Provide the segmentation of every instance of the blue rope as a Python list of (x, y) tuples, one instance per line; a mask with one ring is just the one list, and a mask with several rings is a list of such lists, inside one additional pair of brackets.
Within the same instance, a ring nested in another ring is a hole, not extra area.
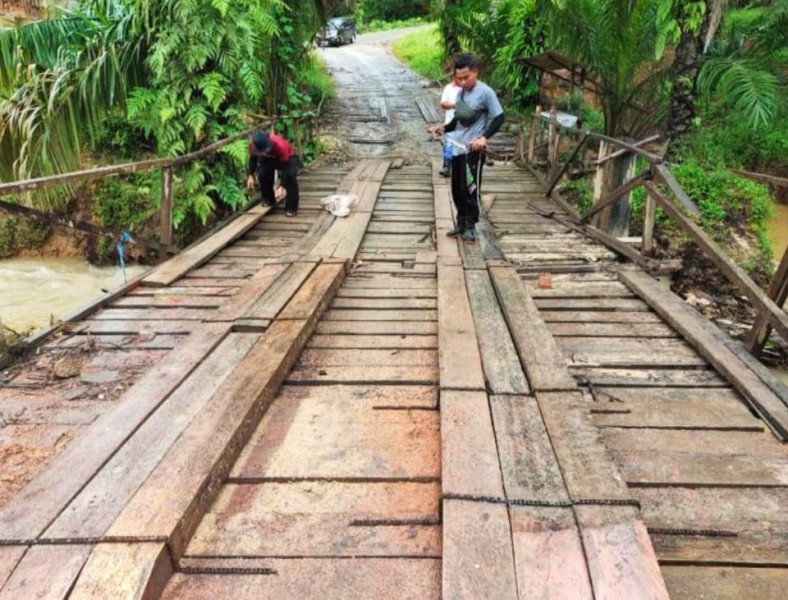
[(130, 235), (127, 231), (123, 231), (117, 244), (117, 248), (119, 259), (120, 267), (123, 274), (124, 282), (125, 284), (127, 281), (127, 277), (125, 267), (125, 252), (124, 247), (125, 243), (131, 242), (133, 241)]

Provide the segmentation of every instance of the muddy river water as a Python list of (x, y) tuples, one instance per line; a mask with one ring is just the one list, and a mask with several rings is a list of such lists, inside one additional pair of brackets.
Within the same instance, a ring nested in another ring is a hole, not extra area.
[[(95, 267), (80, 259), (45, 259), (35, 258), (0, 260), (0, 320), (9, 327), (20, 332), (49, 325), (52, 314), (56, 319), (100, 296), (103, 290), (111, 290), (125, 282), (119, 267)], [(127, 278), (132, 278), (149, 267), (131, 266), (126, 269)]]

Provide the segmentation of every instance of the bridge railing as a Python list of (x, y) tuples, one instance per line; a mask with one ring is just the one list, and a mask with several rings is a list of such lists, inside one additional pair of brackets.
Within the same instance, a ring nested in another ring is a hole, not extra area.
[[(168, 247), (172, 244), (173, 184), (173, 169), (213, 154), (232, 143), (249, 136), (259, 129), (271, 125), (274, 120), (269, 120), (249, 129), (223, 139), (196, 151), (176, 157), (155, 159), (100, 167), (56, 175), (0, 184), (0, 198), (9, 195), (42, 190), (53, 186), (81, 183), (92, 180), (135, 173), (149, 172), (158, 169), (162, 169), (162, 181), (160, 219), (160, 241), (162, 246)], [(0, 209), (4, 208), (11, 212), (19, 212), (13, 204), (0, 200)]]
[[(644, 146), (656, 140), (656, 135), (634, 143), (565, 125), (558, 121), (554, 112), (546, 115), (537, 111), (532, 118), (526, 163), (535, 165), (537, 149), (546, 149), (548, 181), (547, 194), (567, 212), (571, 220), (588, 234), (648, 270), (657, 270), (660, 264), (652, 258), (656, 208), (660, 207), (698, 246), (732, 284), (744, 294), (756, 309), (757, 317), (747, 343), (751, 353), (759, 354), (772, 328), (788, 342), (788, 314), (781, 306), (788, 296), (788, 249), (783, 257), (768, 293), (755, 283), (695, 221), (700, 215), (698, 208), (670, 171), (661, 157), (646, 150)], [(556, 186), (587, 143), (592, 140), (599, 142), (599, 157), (594, 164), (598, 167), (594, 184), (594, 202), (582, 215), (556, 192)], [(641, 187), (645, 190), (646, 198), (642, 239), (628, 238), (631, 193)], [(559, 159), (562, 133), (579, 140), (562, 165)], [(635, 173), (636, 157), (641, 157), (646, 165), (639, 173)], [(547, 132), (547, 142), (540, 144), (545, 128)], [(632, 245), (633, 241), (639, 244), (639, 249)]]

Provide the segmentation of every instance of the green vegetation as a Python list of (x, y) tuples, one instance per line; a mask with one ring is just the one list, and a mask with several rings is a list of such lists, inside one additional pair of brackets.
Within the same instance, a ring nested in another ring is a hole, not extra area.
[[(323, 24), (323, 3), (318, 0), (165, 0), (154, 4), (144, 0), (87, 0), (79, 5), (55, 8), (47, 20), (0, 31), (0, 118), (5, 125), (0, 132), (0, 179), (20, 179), (70, 171), (85, 165), (86, 156), (104, 156), (116, 163), (118, 153), (133, 161), (142, 157), (180, 155), (246, 129), (266, 115), (283, 115), (276, 129), (287, 134), (305, 159), (314, 156), (309, 115), (331, 93), (331, 85), (310, 51), (312, 35)], [(245, 199), (239, 185), (246, 160), (244, 142), (238, 142), (214, 157), (197, 162), (175, 174), (175, 227), (187, 230), (208, 224), (225, 206), (235, 210)], [(71, 200), (72, 189), (34, 195), (34, 204), (47, 209), (63, 207)], [(149, 210), (155, 201), (144, 184), (136, 190)], [(100, 203), (109, 198), (99, 194)]]
[(385, 21), (376, 19), (366, 23), (360, 23), (357, 29), (361, 33), (368, 33), (373, 32), (388, 31), (403, 28), (429, 24), (429, 21), (423, 17), (411, 17), (413, 18), (390, 21)]
[(51, 230), (48, 226), (34, 222), (28, 219), (0, 214), (0, 259), (10, 257), (24, 250), (37, 248), (49, 237)]
[(436, 27), (432, 26), (429, 30), (407, 35), (394, 42), (393, 49), (395, 56), (407, 64), (422, 76), (436, 82), (448, 82), (448, 77), (443, 68), (443, 55), (440, 35)]

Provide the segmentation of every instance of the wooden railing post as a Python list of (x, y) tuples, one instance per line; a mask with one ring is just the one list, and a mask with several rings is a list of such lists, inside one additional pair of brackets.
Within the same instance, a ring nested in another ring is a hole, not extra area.
[(160, 221), (160, 240), (163, 245), (171, 245), (172, 235), (172, 166), (167, 166), (162, 169), (162, 191)]
[[(768, 293), (778, 306), (784, 306), (788, 298), (788, 248), (786, 248), (778, 268), (770, 285)], [(754, 356), (758, 357), (761, 353), (766, 342), (771, 334), (772, 328), (764, 316), (762, 312), (758, 312), (755, 322), (750, 332), (746, 341), (746, 346)]]
[(549, 113), (550, 121), (548, 129), (547, 151), (548, 149), (547, 167), (548, 176), (552, 173), (557, 161), (557, 146), (556, 142), (558, 137), (557, 127), (556, 123), (557, 113), (555, 106), (552, 106)]
[(646, 198), (642, 242), (641, 251), (645, 256), (651, 253), (653, 246), (653, 232), (655, 223), (656, 201), (646, 188)]
[(540, 119), (541, 107), (537, 106), (531, 120), (527, 159), (529, 164), (534, 164), (534, 155), (538, 132), (538, 120)]

